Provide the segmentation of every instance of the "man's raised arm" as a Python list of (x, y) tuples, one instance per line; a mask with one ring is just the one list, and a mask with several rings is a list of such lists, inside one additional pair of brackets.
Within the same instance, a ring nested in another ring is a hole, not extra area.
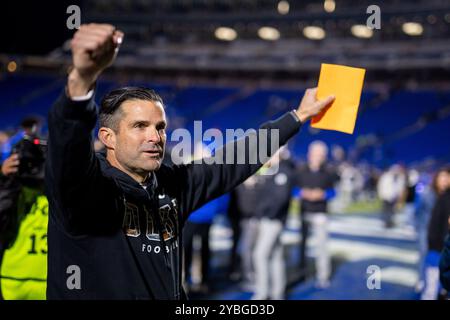
[(49, 142), (46, 172), (47, 188), (59, 201), (79, 201), (79, 191), (85, 190), (95, 176), (97, 164), (92, 144), (92, 132), (95, 127), (97, 118), (93, 94), (95, 82), (103, 70), (113, 63), (124, 34), (116, 30), (113, 26), (105, 24), (82, 25), (71, 40), (72, 58), (73, 65), (68, 77), (67, 86), (64, 91), (52, 107), (48, 115), (49, 137)]
[[(215, 152), (223, 160), (221, 165), (207, 160), (202, 164), (191, 164), (176, 167), (178, 175), (186, 177), (180, 181), (185, 181), (184, 191), (182, 195), (182, 203), (184, 210), (188, 213), (214, 198), (229, 191), (253, 174), (283, 145), (294, 135), (298, 132), (302, 124), (331, 104), (334, 100), (333, 95), (323, 100), (316, 100), (317, 88), (307, 90), (298, 108), (284, 115), (277, 120), (268, 122), (262, 125), (260, 129), (265, 129), (264, 134), (251, 134), (227, 144)], [(243, 153), (246, 161), (235, 161)], [(226, 160), (232, 158), (232, 164)], [(233, 156), (228, 158), (230, 151)], [(273, 148), (274, 144), (278, 148)], [(251, 159), (257, 161), (249, 161)]]

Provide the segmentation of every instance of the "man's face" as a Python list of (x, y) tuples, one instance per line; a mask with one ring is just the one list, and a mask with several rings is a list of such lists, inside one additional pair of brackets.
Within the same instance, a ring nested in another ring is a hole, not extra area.
[(322, 146), (318, 145), (314, 145), (309, 148), (308, 153), (308, 161), (309, 165), (319, 167), (326, 159), (326, 151)]
[(114, 150), (115, 156), (119, 164), (125, 169), (134, 173), (142, 175), (151, 171), (158, 170), (161, 165), (163, 158), (166, 139), (166, 134), (165, 130), (167, 125), (165, 113), (162, 105), (158, 102), (143, 100), (129, 100), (122, 103), (121, 108), (122, 113), (115, 138), (115, 146)]
[(440, 171), (438, 174), (436, 181), (436, 185), (439, 193), (443, 192), (449, 188), (450, 186), (450, 175), (445, 171)]

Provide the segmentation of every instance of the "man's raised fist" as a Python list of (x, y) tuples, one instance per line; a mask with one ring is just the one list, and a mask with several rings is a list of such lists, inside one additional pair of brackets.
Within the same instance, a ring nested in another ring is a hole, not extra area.
[(114, 26), (107, 24), (92, 24), (81, 25), (71, 41), (71, 45), (73, 60), (73, 69), (69, 77), (69, 92), (70, 96), (81, 95), (86, 94), (88, 89), (94, 83), (101, 72), (106, 68), (112, 64), (116, 56), (124, 35), (123, 32), (116, 30)]

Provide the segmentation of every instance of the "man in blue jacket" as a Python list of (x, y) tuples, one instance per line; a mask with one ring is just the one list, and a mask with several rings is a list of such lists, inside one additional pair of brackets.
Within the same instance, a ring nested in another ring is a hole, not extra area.
[[(120, 88), (109, 93), (102, 100), (98, 117), (100, 124), (98, 135), (106, 150), (106, 155), (96, 154), (93, 149), (92, 134), (97, 122), (97, 114), (93, 96), (96, 81), (103, 70), (113, 63), (124, 34), (108, 24), (89, 24), (80, 27), (71, 42), (73, 67), (68, 77), (67, 87), (51, 109), (48, 120), (49, 134), (46, 182), (49, 205), (47, 299), (184, 299), (181, 281), (181, 242), (180, 231), (189, 214), (207, 202), (227, 192), (258, 170), (264, 164), (259, 160), (251, 164), (248, 157), (259, 154), (259, 136), (254, 134), (226, 145), (217, 152), (225, 157), (233, 151), (236, 159), (236, 150), (244, 150), (247, 156), (243, 164), (205, 164), (209, 163), (167, 166), (162, 163), (166, 139), (165, 131), (167, 123), (162, 98), (152, 90), (143, 88)], [(332, 102), (333, 96), (318, 102), (315, 90), (307, 90), (298, 109), (262, 126), (268, 132), (266, 145), (271, 146), (273, 129), (277, 130), (280, 146), (298, 132), (302, 124)]]

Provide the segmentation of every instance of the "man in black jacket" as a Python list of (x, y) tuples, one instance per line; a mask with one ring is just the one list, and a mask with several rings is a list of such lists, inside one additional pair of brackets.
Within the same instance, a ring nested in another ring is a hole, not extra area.
[[(242, 164), (195, 164), (167, 166), (161, 163), (166, 139), (165, 131), (166, 121), (162, 100), (153, 90), (138, 88), (123, 88), (112, 91), (103, 98), (99, 113), (100, 128), (98, 136), (106, 148), (106, 157), (93, 151), (92, 134), (97, 118), (93, 95), (95, 83), (101, 72), (113, 62), (123, 35), (111, 25), (90, 24), (81, 26), (71, 42), (73, 62), (66, 89), (49, 112), (49, 141), (46, 180), (49, 198), (48, 263), (48, 277), (47, 298), (52, 299), (182, 299), (184, 295), (181, 284), (180, 230), (189, 213), (211, 200), (227, 192), (258, 170), (262, 164), (259, 160), (252, 165), (247, 160)], [(320, 102), (315, 98), (316, 90), (308, 90), (298, 109), (264, 125), (268, 132), (267, 145), (271, 145), (271, 129), (278, 129), (279, 143), (283, 144), (298, 131), (302, 124), (332, 102), (333, 96)], [(245, 153), (250, 156), (258, 153), (259, 138), (255, 133), (256, 139), (250, 139), (249, 135), (215, 152), (224, 155), (245, 145)]]

